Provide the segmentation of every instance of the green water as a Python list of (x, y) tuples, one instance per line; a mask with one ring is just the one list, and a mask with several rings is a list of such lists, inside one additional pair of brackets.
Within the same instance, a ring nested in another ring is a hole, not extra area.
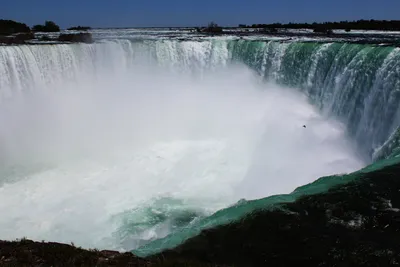
[(231, 223), (239, 220), (245, 216), (261, 209), (267, 210), (278, 209), (282, 203), (287, 203), (296, 201), (301, 196), (317, 194), (325, 192), (330, 188), (360, 179), (361, 175), (367, 173), (376, 171), (393, 164), (400, 164), (400, 156), (396, 156), (391, 158), (385, 159), (372, 164), (356, 172), (346, 175), (334, 175), (321, 178), (312, 183), (299, 187), (290, 194), (272, 196), (258, 200), (248, 201), (243, 200), (231, 207), (219, 211), (208, 217), (201, 219), (195, 223), (182, 228), (174, 233), (165, 238), (154, 241), (131, 252), (137, 255), (143, 257), (158, 253), (164, 250), (173, 248), (182, 243), (189, 238), (198, 235), (202, 230)]
[(230, 60), (234, 62), (242, 62), (254, 69), (266, 80), (287, 86), (297, 88), (307, 94), (311, 102), (325, 114), (336, 117), (345, 124), (351, 137), (355, 140), (360, 150), (374, 163), (356, 172), (345, 175), (336, 175), (320, 178), (314, 182), (298, 188), (290, 194), (271, 196), (263, 199), (250, 201), (243, 200), (231, 207), (219, 211), (207, 217), (202, 217), (198, 220), (178, 229), (174, 233), (145, 245), (133, 251), (138, 256), (148, 256), (175, 247), (189, 238), (198, 234), (204, 229), (211, 228), (240, 220), (244, 216), (260, 209), (270, 209), (279, 208), (280, 204), (296, 201), (300, 196), (322, 193), (335, 186), (359, 179), (361, 174), (375, 171), (389, 165), (399, 163), (400, 145), (399, 130), (396, 131), (399, 121), (400, 81), (400, 50), (393, 47), (383, 47), (357, 44), (335, 43), (289, 43), (250, 41), (239, 40), (227, 42)]
[[(324, 192), (333, 186), (349, 182), (359, 178), (361, 172), (370, 172), (388, 165), (397, 163), (400, 152), (400, 109), (400, 48), (361, 44), (232, 40), (214, 38), (209, 40), (142, 40), (138, 41), (122, 40), (115, 40), (89, 45), (25, 46), (15, 46), (0, 47), (0, 87), (3, 88), (1, 102), (16, 92), (30, 92), (35, 84), (39, 89), (45, 84), (50, 88), (57, 88), (57, 84), (65, 84), (68, 80), (77, 81), (87, 77), (94, 77), (103, 71), (117, 73), (125, 72), (133, 66), (147, 62), (150, 67), (159, 66), (169, 70), (177, 70), (184, 75), (193, 73), (198, 74), (207, 69), (217, 69), (235, 63), (244, 63), (256, 72), (264, 80), (297, 89), (307, 95), (311, 103), (320, 110), (323, 115), (342, 121), (364, 159), (372, 164), (361, 170), (352, 174), (323, 177), (312, 183), (298, 188), (291, 194), (273, 196), (258, 200), (250, 201), (242, 200), (235, 205), (212, 214), (196, 209), (196, 205), (175, 198), (164, 198), (156, 199), (148, 205), (115, 215), (116, 220), (122, 220), (122, 225), (115, 234), (120, 241), (133, 236), (139, 242), (133, 247), (142, 246), (132, 252), (142, 256), (150, 255), (175, 246), (196, 235), (203, 229), (229, 223), (261, 208), (265, 209), (278, 208), (280, 203), (295, 201), (299, 196)], [(3, 182), (15, 181), (15, 177), (22, 174), (40, 172), (47, 168), (39, 166), (30, 168), (15, 168), (2, 170), (1, 176), (6, 177)], [(143, 232), (156, 226), (165, 227), (165, 238), (148, 242), (159, 237), (140, 236)], [(143, 68), (148, 66), (138, 65)]]
[(229, 42), (228, 46), (233, 61), (243, 62), (254, 69), (268, 81), (272, 80), (279, 84), (299, 89), (309, 96), (310, 101), (324, 113), (330, 116), (334, 116), (345, 124), (349, 134), (356, 142), (361, 152), (371, 159), (375, 150), (379, 148), (396, 129), (399, 122), (398, 104), (400, 100), (400, 48), (384, 47), (363, 44), (333, 43), (311, 43), (294, 42), (290, 43), (268, 42), (250, 42), (241, 40)]

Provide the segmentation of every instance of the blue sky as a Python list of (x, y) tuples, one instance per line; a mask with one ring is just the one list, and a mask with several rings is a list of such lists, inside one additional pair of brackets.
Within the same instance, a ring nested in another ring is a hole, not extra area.
[(272, 1), (264, 0), (204, 0), (200, 1), (180, 0), (73, 0), (67, 1), (59, 0), (3, 0), (0, 10), (0, 18), (17, 20), (31, 25), (41, 23), (45, 20), (53, 20), (63, 28), (75, 25), (86, 25), (94, 27), (121, 27), (164, 26), (190, 26), (205, 25), (210, 21), (214, 21), (221, 25), (228, 26), (235, 26), (240, 23), (247, 24), (281, 22), (305, 22), (362, 19), (400, 19), (400, 0), (276, 0)]

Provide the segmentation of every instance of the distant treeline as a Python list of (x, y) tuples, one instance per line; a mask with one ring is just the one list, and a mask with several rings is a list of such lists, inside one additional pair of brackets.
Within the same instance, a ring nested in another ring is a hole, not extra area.
[(197, 28), (196, 29), (197, 32), (210, 33), (214, 34), (218, 34), (223, 32), (223, 28), (219, 26), (219, 25), (214, 22), (210, 22), (207, 27)]
[(28, 33), (32, 30), (25, 24), (10, 20), (0, 20), (0, 35), (10, 35), (16, 33)]
[(91, 29), (91, 27), (85, 26), (75, 26), (77, 27), (73, 27), (66, 29), (69, 30), (82, 31), (86, 31)]
[(38, 36), (34, 33), (41, 32), (61, 32), (60, 28), (55, 22), (51, 21), (47, 21), (42, 25), (35, 25), (31, 28), (26, 25), (26, 24), (10, 20), (0, 20), (0, 45), (6, 45), (25, 44), (29, 41), (36, 39), (40, 41), (64, 42), (73, 43), (81, 42), (86, 43), (93, 43), (93, 39), (91, 33), (81, 31), (86, 31), (91, 28), (82, 26), (72, 27), (68, 30), (73, 30), (80, 31), (80, 33), (60, 34), (56, 36), (52, 36), (46, 35)]
[[(55, 22), (51, 21), (47, 21), (42, 25), (35, 25), (31, 28), (25, 24), (11, 20), (0, 20), (0, 35), (6, 36), (8, 35), (12, 35), (18, 33), (44, 32), (60, 32), (60, 28)], [(86, 31), (92, 28), (85, 26), (78, 26), (76, 27), (72, 27), (67, 30), (69, 30)]]
[(60, 27), (55, 23), (52, 21), (45, 21), (45, 24), (43, 25), (36, 25), (32, 27), (32, 31), (37, 32), (58, 32), (60, 31)]
[(293, 23), (283, 24), (279, 23), (267, 24), (255, 24), (251, 25), (239, 24), (239, 28), (272, 28), (279, 29), (277, 28), (290, 29), (299, 29), (303, 28), (314, 29), (321, 29), (321, 28), (329, 30), (337, 29), (352, 30), (373, 30), (396, 31), (400, 31), (400, 20), (360, 20), (356, 21), (343, 21), (337, 22), (309, 23)]

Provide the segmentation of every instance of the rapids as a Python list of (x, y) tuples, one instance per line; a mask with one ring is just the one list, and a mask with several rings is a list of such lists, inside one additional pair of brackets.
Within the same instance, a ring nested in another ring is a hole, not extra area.
[[(0, 47), (0, 213), (0, 239), (13, 239), (24, 236), (32, 239), (72, 242), (79, 246), (126, 250), (137, 249), (145, 245), (147, 255), (161, 248), (163, 241), (147, 244), (151, 241), (166, 237), (167, 247), (184, 241), (179, 232), (222, 223), (226, 219), (207, 217), (244, 199), (256, 199), (278, 194), (289, 194), (297, 187), (315, 181), (318, 177), (353, 172), (367, 165), (398, 126), (399, 52), (397, 48), (350, 44), (230, 40), (216, 39), (207, 40), (101, 40), (94, 44), (16, 46)], [(185, 236), (197, 234), (196, 230)], [(230, 213), (229, 208), (221, 213)]]

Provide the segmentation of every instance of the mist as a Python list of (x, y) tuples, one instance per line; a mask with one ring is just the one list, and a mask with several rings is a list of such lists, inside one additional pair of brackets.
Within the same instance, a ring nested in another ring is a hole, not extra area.
[(307, 101), (306, 97), (289, 89), (263, 82), (245, 66), (232, 66), (196, 75), (185, 75), (154, 66), (150, 69), (138, 66), (123, 72), (105, 71), (94, 77), (89, 74), (80, 80), (62, 80), (47, 87), (38, 87), (23, 94), (18, 94), (2, 102), (0, 109), (0, 158), (1, 162), (0, 181), (0, 235), (4, 240), (25, 236), (32, 239), (71, 242), (84, 247), (109, 247), (111, 242), (121, 242), (112, 238), (121, 223), (110, 219), (114, 216), (147, 203), (153, 199), (166, 196), (192, 203), (193, 207), (208, 214), (232, 204), (242, 198), (253, 199), (280, 193), (289, 193), (299, 186), (313, 181), (321, 176), (355, 171), (364, 165), (347, 139), (345, 130), (340, 123), (321, 116)]

